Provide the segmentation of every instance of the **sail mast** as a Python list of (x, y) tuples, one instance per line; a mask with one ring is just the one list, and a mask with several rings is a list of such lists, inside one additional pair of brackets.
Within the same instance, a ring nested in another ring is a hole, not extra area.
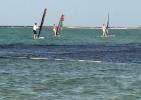
[(38, 37), (40, 37), (41, 31), (42, 31), (42, 27), (44, 22), (45, 16), (47, 12), (47, 9), (45, 7), (44, 12), (42, 16), (42, 18), (39, 29)]
[(109, 12), (108, 14), (107, 25), (106, 27), (108, 30), (109, 26)]

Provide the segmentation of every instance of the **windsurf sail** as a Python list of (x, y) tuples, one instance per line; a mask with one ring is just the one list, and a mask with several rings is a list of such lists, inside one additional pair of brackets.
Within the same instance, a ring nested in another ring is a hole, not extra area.
[(60, 18), (59, 24), (58, 24), (56, 32), (56, 35), (59, 35), (64, 25), (64, 15), (62, 14)]
[(42, 28), (44, 21), (47, 11), (46, 7), (44, 10), (44, 11), (40, 25), (39, 30), (38, 36), (39, 38), (42, 30)]
[(109, 28), (109, 13), (108, 15), (107, 24), (106, 28)]
[(108, 16), (106, 28), (106, 33), (108, 34), (109, 22), (109, 14), (108, 12)]

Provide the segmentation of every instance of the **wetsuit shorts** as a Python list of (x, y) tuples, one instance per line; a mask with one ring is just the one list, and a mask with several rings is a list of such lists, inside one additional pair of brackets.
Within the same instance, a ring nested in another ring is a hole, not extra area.
[(34, 29), (33, 32), (34, 34), (38, 34), (37, 33)]

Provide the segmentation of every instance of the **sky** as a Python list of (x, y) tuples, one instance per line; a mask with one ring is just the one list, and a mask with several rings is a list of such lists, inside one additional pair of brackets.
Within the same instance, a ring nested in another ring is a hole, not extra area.
[(0, 25), (33, 25), (34, 23), (35, 22), (40, 23), (42, 15), (44, 8), (47, 8), (47, 14), (44, 25), (49, 25), (58, 24), (59, 18), (63, 13), (65, 16), (65, 23), (64, 21), (65, 26), (100, 26), (105, 23), (106, 24), (108, 12), (110, 16), (110, 26), (141, 26), (141, 0), (0, 0)]

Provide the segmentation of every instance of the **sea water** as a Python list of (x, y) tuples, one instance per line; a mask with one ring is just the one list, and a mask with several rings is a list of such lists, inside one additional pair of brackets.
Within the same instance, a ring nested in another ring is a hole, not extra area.
[(74, 29), (64, 28), (61, 33), (60, 37), (54, 37), (51, 29), (44, 28), (41, 34), (46, 39), (42, 39), (32, 40), (32, 28), (0, 28), (0, 100), (141, 100), (141, 29), (117, 29), (109, 30), (109, 37), (101, 37), (101, 29)]

